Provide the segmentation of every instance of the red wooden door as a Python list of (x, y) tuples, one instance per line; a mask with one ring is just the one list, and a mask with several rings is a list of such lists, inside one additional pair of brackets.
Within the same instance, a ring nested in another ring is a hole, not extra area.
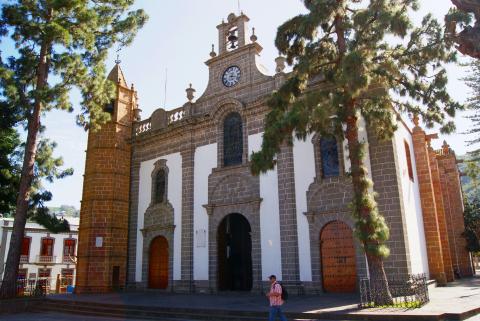
[(168, 246), (168, 241), (164, 237), (160, 236), (152, 240), (150, 247), (149, 256), (149, 288), (160, 289), (166, 289), (168, 285), (168, 263), (169, 259)]
[(355, 251), (352, 231), (348, 225), (340, 221), (333, 221), (325, 226), (322, 231), (320, 237), (320, 247), (323, 285), (324, 291), (342, 293), (355, 292), (356, 286), (356, 268)]

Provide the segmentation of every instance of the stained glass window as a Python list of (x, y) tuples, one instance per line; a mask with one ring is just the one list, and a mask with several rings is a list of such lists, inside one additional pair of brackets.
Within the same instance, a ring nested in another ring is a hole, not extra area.
[(322, 137), (320, 140), (320, 145), (322, 172), (322, 177), (325, 178), (339, 176), (339, 156), (338, 151), (337, 140), (333, 137)]
[(166, 173), (164, 169), (159, 169), (156, 175), (155, 182), (155, 202), (158, 203), (163, 203), (165, 200), (166, 180)]
[(224, 166), (237, 165), (242, 163), (243, 146), (242, 125), (242, 121), (241, 116), (237, 113), (230, 113), (226, 118), (224, 122), (224, 138), (223, 145)]

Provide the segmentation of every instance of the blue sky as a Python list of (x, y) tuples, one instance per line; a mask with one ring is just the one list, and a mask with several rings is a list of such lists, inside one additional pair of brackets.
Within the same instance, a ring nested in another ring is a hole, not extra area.
[[(166, 109), (171, 109), (181, 106), (187, 101), (185, 90), (191, 82), (196, 90), (196, 97), (199, 97), (206, 87), (208, 78), (208, 71), (204, 62), (208, 59), (212, 43), (217, 47), (217, 31), (216, 26), (232, 12), (238, 12), (238, 0), (136, 0), (136, 7), (143, 8), (150, 17), (149, 22), (139, 33), (133, 44), (120, 52), (121, 65), (128, 83), (134, 84), (137, 90), (143, 119), (148, 118), (156, 108), (163, 107), (166, 100)], [(54, 206), (66, 204), (79, 208), (81, 199), (87, 134), (75, 124), (75, 115), (59, 111), (49, 112), (43, 121), (47, 128), (46, 135), (58, 143), (57, 155), (62, 155), (66, 166), (73, 167), (75, 171), (73, 176), (56, 182), (47, 186), (53, 193), (54, 197), (50, 204)], [(241, 10), (250, 17), (250, 27), (255, 27), (258, 42), (264, 47), (260, 61), (273, 74), (275, 64), (274, 60), (278, 53), (273, 43), (277, 27), (287, 19), (305, 10), (300, 0), (241, 0)], [(468, 89), (459, 79), (464, 75), (465, 69), (457, 66), (449, 66), (448, 70), (450, 82), (449, 87), (450, 92), (458, 101), (463, 102), (468, 95)], [(415, 14), (415, 19), (418, 24), (425, 13), (432, 12), (440, 21), (451, 6), (450, 0), (420, 0), (421, 10)], [(445, 137), (459, 155), (465, 153), (468, 149), (465, 135), (456, 134)], [(460, 131), (466, 130), (471, 124), (459, 115), (457, 125)], [(107, 65), (108, 69), (113, 67), (116, 54), (113, 50)], [(164, 92), (166, 68), (168, 71), (168, 78), (166, 99)], [(442, 136), (433, 146), (438, 148), (443, 140)], [(78, 97), (73, 96), (74, 101), (78, 111)]]

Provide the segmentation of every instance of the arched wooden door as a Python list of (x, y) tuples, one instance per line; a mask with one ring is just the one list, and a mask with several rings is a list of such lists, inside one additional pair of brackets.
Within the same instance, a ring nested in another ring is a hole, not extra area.
[(150, 245), (149, 258), (149, 288), (158, 289), (166, 289), (168, 285), (168, 265), (169, 259), (168, 242), (165, 237), (159, 236), (152, 240)]
[(322, 230), (320, 237), (320, 246), (322, 273), (323, 287), (325, 292), (333, 292), (342, 293), (355, 292), (357, 283), (355, 251), (353, 237), (353, 231), (348, 225), (340, 221), (334, 221), (327, 224)]

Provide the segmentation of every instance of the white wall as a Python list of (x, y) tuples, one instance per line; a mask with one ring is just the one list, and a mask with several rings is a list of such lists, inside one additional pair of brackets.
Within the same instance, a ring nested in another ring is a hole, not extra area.
[[(209, 263), (208, 242), (208, 215), (205, 208), (202, 206), (208, 204), (208, 177), (211, 173), (213, 168), (217, 167), (217, 143), (199, 147), (195, 150), (194, 163), (194, 217), (193, 221), (194, 239), (194, 251), (193, 255), (194, 259), (194, 280), (208, 280), (208, 275), (209, 271), (208, 267)], [(204, 233), (205, 239), (203, 244), (199, 244), (198, 234)]]
[[(281, 250), (280, 231), (279, 204), (278, 189), (278, 180), (277, 167), (260, 176), (260, 197), (263, 199), (260, 205), (260, 233), (261, 251), (262, 273), (262, 279), (267, 281), (268, 275), (275, 274), (280, 281), (282, 277)], [(253, 152), (261, 149), (262, 139), (263, 133), (248, 136), (249, 156)]]
[(306, 139), (306, 141), (299, 140), (295, 140), (293, 148), (295, 179), (295, 191), (296, 201), (297, 223), (298, 243), (299, 257), (300, 279), (302, 281), (312, 281), (311, 260), (309, 226), (308, 220), (304, 214), (307, 210), (307, 196), (306, 194), (310, 184), (314, 181), (315, 174), (315, 166), (314, 147), (311, 141), (312, 137), (310, 134)]
[(139, 199), (138, 206), (136, 256), (136, 261), (135, 282), (142, 282), (143, 239), (143, 236), (140, 230), (144, 228), (144, 214), (150, 203), (151, 199), (151, 190), (152, 182), (151, 173), (153, 172), (155, 162), (161, 159), (165, 159), (168, 170), (168, 201), (172, 204), (174, 211), (174, 223), (176, 227), (174, 231), (173, 272), (173, 280), (181, 280), (181, 237), (182, 189), (182, 157), (180, 153), (175, 153), (140, 163), (139, 184)]
[[(405, 213), (406, 226), (407, 230), (405, 232), (407, 233), (412, 273), (429, 273), (428, 268), (428, 262), (425, 237), (418, 182), (412, 137), (408, 130), (402, 122), (398, 122), (398, 129), (395, 133), (394, 138), (394, 143), (396, 150), (398, 165), (400, 170), (401, 184), (401, 191), (403, 198)], [(413, 183), (409, 176), (404, 142), (406, 141), (410, 148), (410, 153), (414, 179)]]

